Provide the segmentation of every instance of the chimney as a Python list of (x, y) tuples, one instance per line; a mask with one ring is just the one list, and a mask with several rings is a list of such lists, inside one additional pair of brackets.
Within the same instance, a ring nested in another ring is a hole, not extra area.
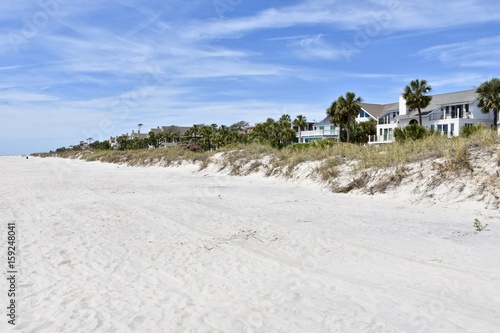
[(401, 95), (399, 98), (399, 115), (406, 115), (408, 110), (406, 105), (406, 101)]

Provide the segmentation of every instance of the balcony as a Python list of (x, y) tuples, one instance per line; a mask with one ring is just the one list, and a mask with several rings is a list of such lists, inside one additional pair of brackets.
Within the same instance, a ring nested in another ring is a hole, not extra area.
[(390, 134), (382, 135), (373, 135), (369, 136), (369, 140), (368, 144), (380, 144), (391, 143), (395, 141), (394, 136), (391, 132)]
[(326, 137), (327, 138), (338, 137), (339, 131), (338, 129), (330, 130), (324, 129), (326, 130), (321, 130), (303, 131), (299, 134), (300, 133), (297, 133), (297, 137), (301, 136), (303, 139), (308, 138), (322, 138)]
[(384, 117), (383, 118), (379, 118), (378, 120), (378, 124), (380, 125), (391, 124), (395, 124), (397, 123), (396, 118), (388, 119), (390, 118)]

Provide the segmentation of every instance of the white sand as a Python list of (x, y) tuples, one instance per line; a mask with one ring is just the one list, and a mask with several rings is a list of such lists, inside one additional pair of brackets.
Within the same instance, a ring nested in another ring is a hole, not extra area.
[[(2, 276), (0, 286), (2, 315), (0, 331), (43, 332), (482, 332), (500, 332), (500, 212), (483, 209), (482, 203), (447, 206), (430, 205), (422, 202), (417, 206), (374, 197), (333, 194), (307, 182), (298, 183), (257, 176), (232, 177), (207, 171), (198, 173), (195, 167), (165, 168), (137, 168), (72, 160), (2, 157), (0, 161), (0, 186), (2, 221), (0, 239)], [(17, 222), (18, 245), (17, 326), (8, 325), (6, 272), (7, 222)], [(489, 227), (484, 232), (474, 233), (473, 222), (476, 217)]]

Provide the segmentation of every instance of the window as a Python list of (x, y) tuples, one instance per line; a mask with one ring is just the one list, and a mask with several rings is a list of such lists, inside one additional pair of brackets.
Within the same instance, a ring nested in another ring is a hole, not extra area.
[(370, 115), (366, 112), (363, 110), (361, 110), (359, 114), (359, 118), (370, 118)]

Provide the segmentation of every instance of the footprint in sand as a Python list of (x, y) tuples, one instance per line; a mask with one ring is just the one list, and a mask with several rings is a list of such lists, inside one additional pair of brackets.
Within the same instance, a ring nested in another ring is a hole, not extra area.
[(145, 321), (145, 316), (136, 316), (133, 320), (131, 324), (127, 325), (133, 330), (137, 329), (141, 327)]

